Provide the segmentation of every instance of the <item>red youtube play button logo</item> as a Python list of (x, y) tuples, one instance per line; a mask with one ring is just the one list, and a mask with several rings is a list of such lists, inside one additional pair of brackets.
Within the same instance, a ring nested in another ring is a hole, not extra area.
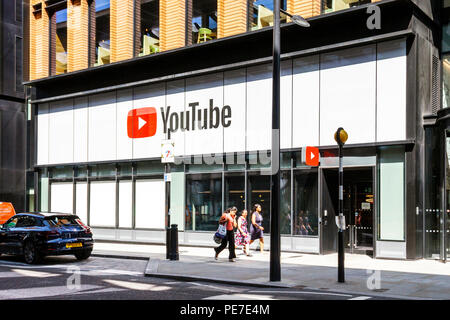
[(156, 134), (157, 126), (157, 112), (155, 108), (151, 107), (141, 108), (130, 110), (128, 114), (127, 121), (127, 132), (129, 138), (144, 138), (153, 136)]
[(302, 149), (302, 162), (307, 165), (310, 166), (319, 166), (320, 156), (319, 149), (316, 147), (311, 147), (309, 146)]

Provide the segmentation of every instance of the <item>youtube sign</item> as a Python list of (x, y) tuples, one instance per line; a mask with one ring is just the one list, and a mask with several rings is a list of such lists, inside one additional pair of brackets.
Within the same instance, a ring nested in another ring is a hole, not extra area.
[(315, 167), (319, 166), (320, 156), (319, 149), (316, 147), (312, 147), (308, 146), (302, 148), (302, 163), (303, 163), (309, 166), (313, 166)]
[(145, 108), (141, 108), (130, 110), (128, 114), (127, 121), (127, 132), (129, 138), (145, 138), (154, 136), (156, 134), (157, 126), (157, 112), (155, 108), (151, 107), (147, 107)]

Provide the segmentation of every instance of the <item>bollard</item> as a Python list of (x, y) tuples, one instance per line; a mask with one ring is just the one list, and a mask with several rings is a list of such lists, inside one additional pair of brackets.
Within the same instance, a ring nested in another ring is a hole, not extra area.
[(178, 240), (178, 231), (177, 224), (173, 224), (171, 225), (170, 234), (170, 250), (169, 259), (172, 260), (179, 260)]
[(166, 259), (170, 259), (171, 247), (171, 229), (170, 227), (166, 227)]

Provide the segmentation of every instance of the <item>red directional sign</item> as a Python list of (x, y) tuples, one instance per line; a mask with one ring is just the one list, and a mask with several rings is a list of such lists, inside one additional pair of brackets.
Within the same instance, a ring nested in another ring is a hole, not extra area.
[(307, 146), (302, 149), (302, 162), (307, 165), (316, 167), (319, 166), (320, 157), (319, 148), (315, 147)]

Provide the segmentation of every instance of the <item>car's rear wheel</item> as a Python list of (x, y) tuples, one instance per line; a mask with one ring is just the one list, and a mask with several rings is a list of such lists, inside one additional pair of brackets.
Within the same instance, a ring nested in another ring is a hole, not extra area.
[(74, 254), (77, 260), (85, 260), (89, 258), (91, 254), (92, 250), (81, 250), (83, 251), (79, 251)]
[(35, 245), (32, 241), (26, 241), (24, 245), (24, 258), (26, 263), (29, 264), (35, 264), (39, 262), (41, 257), (40, 256), (38, 251)]

